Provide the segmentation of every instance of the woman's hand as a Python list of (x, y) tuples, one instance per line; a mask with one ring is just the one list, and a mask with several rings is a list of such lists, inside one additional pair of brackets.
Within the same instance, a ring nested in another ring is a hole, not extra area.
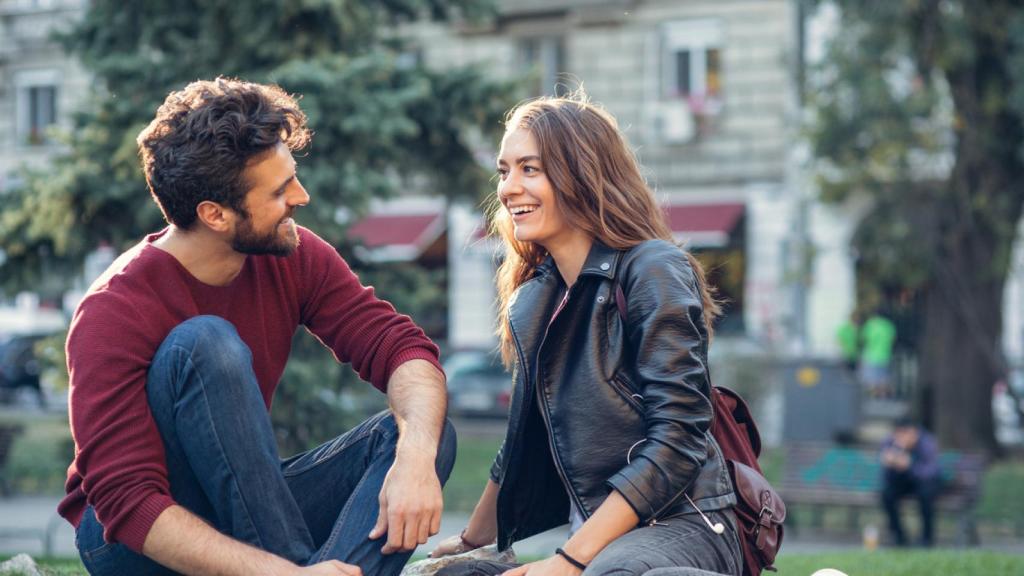
[(583, 572), (561, 557), (556, 555), (543, 560), (526, 564), (517, 568), (504, 572), (502, 576), (577, 576)]
[(430, 558), (440, 558), (446, 556), (460, 554), (473, 549), (464, 542), (460, 534), (456, 534), (442, 540), (437, 546), (429, 555)]

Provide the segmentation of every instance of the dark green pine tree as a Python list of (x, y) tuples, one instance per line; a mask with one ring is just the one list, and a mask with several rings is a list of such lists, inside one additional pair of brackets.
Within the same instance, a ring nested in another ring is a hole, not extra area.
[(75, 120), (67, 155), (45, 171), (29, 175), (27, 187), (0, 196), (0, 238), (6, 257), (0, 268), (0, 284), (8, 290), (36, 286), (42, 274), (75, 273), (86, 253), (104, 241), (123, 248), (164, 223), (148, 195), (138, 161), (135, 139), (167, 94), (196, 79), (226, 76), (279, 84), (289, 92), (304, 95), (300, 103), (316, 133), (310, 148), (299, 157), (300, 175), (314, 201), (297, 218), (333, 243), (343, 244), (344, 228), (335, 218), (340, 207), (358, 214), (371, 198), (390, 197), (413, 181), (426, 192), (474, 198), (486, 193), (488, 172), (475, 163), (466, 136), (476, 130), (494, 134), (512, 92), (475, 69), (432, 71), (417, 63), (416, 45), (397, 34), (401, 24), (423, 18), (447, 20), (487, 18), (493, 12), (489, 0), (249, 0), (243, 3), (221, 0), (126, 2), (99, 0), (92, 2), (83, 21), (61, 40), (95, 77), (95, 92)]
[[(83, 20), (60, 40), (93, 76), (95, 89), (75, 118), (66, 155), (45, 170), (27, 174), (25, 187), (0, 195), (0, 242), (6, 257), (0, 265), (0, 289), (49, 289), (54, 297), (80, 269), (83, 257), (102, 242), (122, 250), (165, 225), (147, 190), (139, 164), (135, 139), (167, 94), (194, 80), (226, 76), (276, 84), (303, 97), (300, 102), (315, 133), (310, 148), (297, 155), (300, 177), (312, 198), (310, 206), (296, 213), (297, 220), (350, 254), (339, 209), (358, 216), (371, 198), (391, 197), (404, 190), (475, 199), (489, 193), (489, 172), (474, 161), (470, 141), (480, 136), (497, 141), (504, 111), (515, 101), (515, 91), (473, 68), (433, 71), (418, 62), (416, 40), (401, 36), (402, 25), (424, 18), (443, 21), (473, 21), (494, 17), (490, 0), (157, 0), (142, 2), (93, 0)], [(360, 390), (353, 372), (336, 368), (328, 353), (301, 332), (276, 400), (275, 421), (285, 450), (299, 449), (338, 432), (346, 415), (338, 391)], [(426, 270), (413, 266), (363, 268), (350, 259), (367, 284), (377, 284), (379, 294), (413, 317), (434, 317), (447, 307), (444, 270)]]
[(946, 447), (997, 452), (991, 406), (993, 383), (1006, 377), (1007, 363), (1001, 351), (1003, 293), (1024, 198), (1024, 6), (1018, 1), (992, 0), (980, 3), (963, 0), (852, 0), (834, 3), (840, 17), (824, 63), (811, 77), (807, 92), (815, 112), (811, 133), (825, 199), (839, 202), (866, 197), (872, 207), (855, 235), (861, 287), (892, 286), (918, 293), (922, 322), (917, 344), (919, 382), (925, 392), (924, 415)]

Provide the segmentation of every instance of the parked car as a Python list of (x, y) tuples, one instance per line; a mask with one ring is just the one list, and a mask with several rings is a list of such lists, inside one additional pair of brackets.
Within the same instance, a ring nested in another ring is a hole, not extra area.
[(26, 390), (34, 393), (40, 405), (45, 407), (45, 399), (40, 382), (41, 364), (36, 355), (36, 344), (49, 335), (43, 334), (20, 334), (0, 338), (0, 403), (10, 403)]
[(453, 416), (499, 418), (507, 418), (509, 408), (512, 381), (511, 376), (505, 369), (496, 353), (485, 350), (465, 350), (452, 353), (445, 361), (444, 366), (448, 379), (449, 413)]

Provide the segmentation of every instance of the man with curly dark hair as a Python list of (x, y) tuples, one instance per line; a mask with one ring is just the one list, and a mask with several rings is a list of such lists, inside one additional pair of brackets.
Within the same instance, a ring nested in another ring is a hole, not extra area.
[[(71, 422), (76, 448), (59, 512), (75, 526), (81, 559), (91, 574), (398, 574), (415, 547), (440, 528), (441, 487), (454, 462), (454, 433), (445, 419), (446, 393), (436, 347), (413, 322), (362, 285), (338, 253), (314, 233), (295, 224), (292, 214), (311, 200), (299, 180), (292, 152), (304, 147), (312, 137), (295, 99), (278, 87), (221, 78), (197, 82), (169, 95), (138, 140), (146, 180), (169, 225), (130, 248), (95, 282), (75, 313), (67, 341)], [(391, 408), (314, 450), (280, 460), (269, 418), (271, 400), (288, 358), (293, 332), (302, 325), (386, 395)]]

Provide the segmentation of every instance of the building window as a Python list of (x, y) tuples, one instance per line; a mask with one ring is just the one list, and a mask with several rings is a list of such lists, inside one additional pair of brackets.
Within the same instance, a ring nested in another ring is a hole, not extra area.
[(711, 19), (674, 21), (664, 24), (662, 28), (662, 98), (666, 101), (682, 101), (689, 109), (698, 128), (702, 131), (708, 127), (708, 121), (721, 112), (723, 100), (722, 87), (722, 48), (724, 35), (720, 21)]
[(548, 95), (562, 96), (566, 91), (566, 86), (559, 84), (559, 76), (565, 69), (565, 52), (563, 39), (559, 37), (546, 36), (526, 38), (519, 40), (519, 59), (523, 70), (531, 74), (531, 78), (535, 83), (530, 90), (531, 95), (535, 96)]
[(27, 143), (34, 145), (43, 144), (46, 140), (45, 130), (56, 123), (56, 86), (34, 86), (27, 89), (27, 95), (29, 107), (28, 124), (28, 136)]
[(28, 71), (19, 73), (15, 78), (17, 104), (16, 102), (18, 142), (23, 145), (37, 146), (50, 143), (47, 131), (58, 122), (58, 84), (55, 71)]

